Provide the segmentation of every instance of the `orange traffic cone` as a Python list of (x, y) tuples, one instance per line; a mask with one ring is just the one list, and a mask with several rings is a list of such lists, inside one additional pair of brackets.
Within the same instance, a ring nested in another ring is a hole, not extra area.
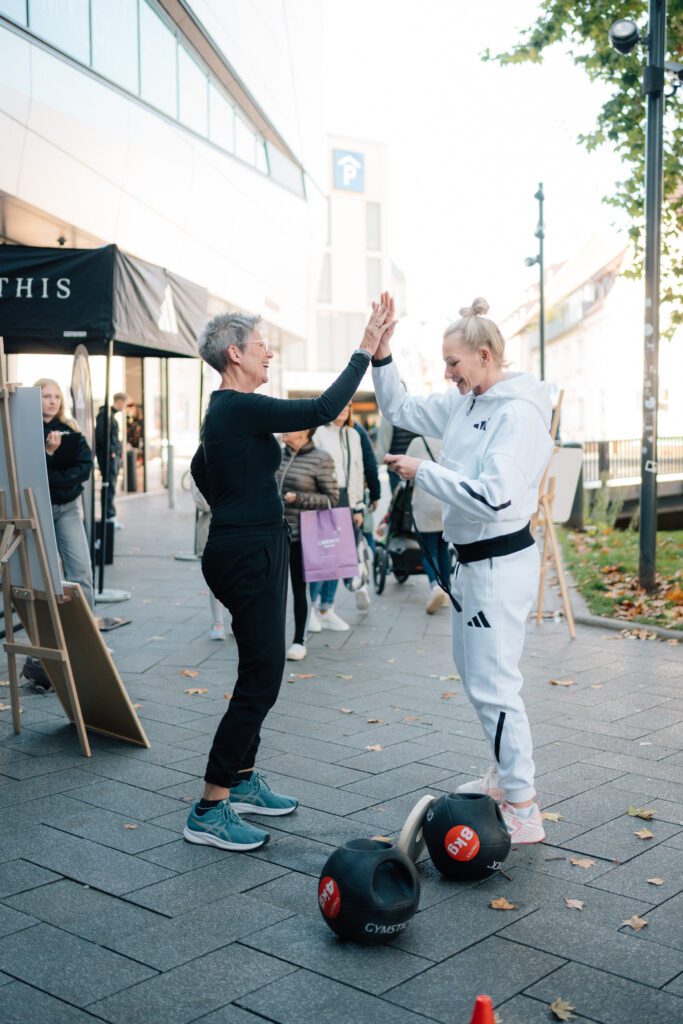
[(493, 1003), (490, 997), (485, 995), (480, 995), (476, 998), (470, 1024), (495, 1024), (495, 1020)]

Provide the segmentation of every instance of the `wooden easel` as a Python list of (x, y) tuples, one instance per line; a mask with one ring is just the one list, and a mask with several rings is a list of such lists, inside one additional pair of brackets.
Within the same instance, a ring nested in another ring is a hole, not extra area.
[[(540, 568), (536, 621), (540, 626), (543, 616), (543, 605), (547, 567), (551, 553), (556, 568), (565, 616), (571, 638), (575, 640), (576, 634), (574, 620), (562, 560), (561, 553), (553, 519), (553, 506), (555, 490), (555, 476), (548, 478), (550, 460), (540, 485), (537, 511), (532, 521), (532, 530), (536, 530), (539, 526), (543, 527), (543, 543)], [(559, 397), (553, 416), (550, 433), (552, 440), (556, 441), (564, 391), (560, 391)], [(553, 454), (559, 449), (556, 445), (553, 450)]]
[[(62, 679), (69, 706), (67, 712), (75, 725), (84, 756), (91, 757), (91, 751), (80, 706), (58, 609), (58, 598), (54, 590), (32, 489), (26, 487), (23, 492), (26, 516), (21, 504), (9, 403), (18, 386), (5, 381), (4, 347), (0, 339), (0, 420), (9, 479), (9, 495), (0, 490), (0, 528), (2, 532), (0, 543), (0, 574), (2, 585), (6, 638), (3, 646), (7, 654), (13, 729), (17, 735), (21, 730), (19, 691), (17, 671), (17, 656), (28, 656), (51, 662)], [(55, 642), (54, 646), (41, 646), (35, 602), (38, 598), (46, 603)], [(25, 624), (28, 643), (15, 642), (13, 617), (15, 599), (24, 603), (26, 611)], [(26, 538), (29, 533), (34, 537), (41, 577), (37, 590), (32, 578)], [(23, 586), (12, 586), (10, 560), (15, 554), (19, 557)]]

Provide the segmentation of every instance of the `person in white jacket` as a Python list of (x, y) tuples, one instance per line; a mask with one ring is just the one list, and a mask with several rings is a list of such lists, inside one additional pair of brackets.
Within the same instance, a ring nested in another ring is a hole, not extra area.
[[(359, 435), (353, 428), (351, 417), (351, 403), (349, 403), (334, 421), (317, 429), (314, 438), (315, 445), (332, 456), (339, 488), (339, 499), (337, 507), (350, 507), (356, 531), (362, 527), (364, 510), (364, 474), (361, 439)], [(334, 610), (334, 601), (339, 580), (331, 580), (310, 584), (312, 606), (308, 625), (309, 633), (325, 629), (347, 632), (351, 626)], [(357, 607), (364, 612), (370, 604), (368, 589), (366, 584), (355, 591)]]
[(461, 792), (484, 792), (499, 801), (514, 844), (538, 842), (545, 838), (535, 787), (530, 727), (520, 692), (523, 681), (518, 665), (523, 651), (526, 620), (537, 592), (539, 561), (529, 522), (537, 507), (538, 488), (552, 450), (550, 434), (551, 404), (547, 387), (530, 374), (505, 372), (504, 341), (496, 324), (483, 315), (489, 310), (485, 299), (474, 299), (472, 306), (460, 309), (461, 318), (447, 328), (443, 341), (445, 376), (456, 387), (422, 399), (405, 394), (386, 339), (373, 359), (373, 379), (380, 410), (390, 421), (419, 434), (444, 438), (439, 462), (389, 454), (384, 460), (402, 479), (408, 479), (444, 503), (444, 536), (456, 547), (457, 561), (451, 588), (453, 655), (465, 689), (491, 745), (495, 763), (481, 779), (459, 786)]

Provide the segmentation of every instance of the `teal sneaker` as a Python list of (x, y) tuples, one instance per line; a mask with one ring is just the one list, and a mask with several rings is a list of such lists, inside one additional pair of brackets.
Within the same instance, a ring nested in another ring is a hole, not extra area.
[(185, 839), (191, 843), (209, 845), (232, 851), (248, 851), (260, 848), (268, 843), (270, 837), (268, 833), (261, 830), (242, 820), (227, 799), (207, 810), (201, 815), (196, 814), (197, 803), (193, 804), (183, 834)]
[(262, 775), (254, 771), (251, 778), (231, 787), (230, 796), (230, 803), (233, 810), (239, 813), (254, 813), (269, 816), (281, 816), (289, 814), (296, 810), (299, 802), (294, 798), (274, 793)]

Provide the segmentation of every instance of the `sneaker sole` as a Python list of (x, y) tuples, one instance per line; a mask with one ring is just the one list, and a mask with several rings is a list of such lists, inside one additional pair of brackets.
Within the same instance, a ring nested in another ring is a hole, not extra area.
[(183, 831), (183, 835), (186, 840), (191, 843), (201, 845), (208, 845), (227, 850), (237, 852), (243, 851), (245, 852), (260, 848), (266, 845), (269, 841), (269, 835), (262, 841), (250, 844), (238, 844), (223, 840), (209, 833), (199, 833), (190, 829), (186, 826)]
[(346, 626), (341, 626), (329, 624), (325, 623), (321, 628), (322, 630), (326, 630), (344, 632), (349, 631), (351, 627), (347, 624)]
[(543, 834), (537, 838), (527, 839), (519, 839), (511, 838), (511, 845), (519, 846), (520, 845), (531, 845), (545, 841), (546, 836), (544, 831)]
[(257, 814), (265, 816), (284, 816), (293, 813), (298, 807), (298, 802), (294, 807), (288, 808), (268, 808), (256, 805), (252, 805), (247, 803), (234, 803), (231, 801), (230, 807), (238, 814)]

